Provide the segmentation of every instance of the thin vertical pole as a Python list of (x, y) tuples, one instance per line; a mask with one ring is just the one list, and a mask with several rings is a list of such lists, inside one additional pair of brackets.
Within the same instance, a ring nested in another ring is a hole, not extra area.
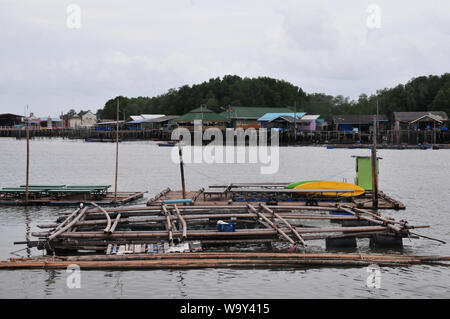
[(118, 159), (119, 135), (119, 99), (117, 99), (117, 107), (116, 126), (116, 158), (115, 177), (115, 187), (114, 202), (114, 206), (117, 206), (117, 195), (118, 175)]
[(434, 121), (433, 134), (433, 143), (435, 146), (436, 142), (436, 121)]
[(28, 204), (29, 196), (29, 149), (29, 121), (28, 119), (24, 119), (26, 120), (26, 186), (25, 199), (25, 203)]
[(178, 142), (179, 153), (180, 163), (181, 182), (182, 184), (182, 193), (183, 199), (186, 199), (185, 179), (184, 176), (184, 167), (182, 151), (181, 144), (181, 139), (179, 139)]
[(294, 106), (294, 139), (296, 142), (297, 138), (297, 129), (296, 122), (297, 124), (296, 119), (296, 106), (297, 102), (295, 99)]
[(377, 116), (375, 114), (374, 118), (373, 129), (373, 142), (371, 154), (372, 174), (372, 195), (373, 209), (378, 209), (378, 180), (377, 159), (377, 153), (376, 149), (377, 143), (376, 139), (377, 133), (377, 129), (376, 124), (377, 120)]

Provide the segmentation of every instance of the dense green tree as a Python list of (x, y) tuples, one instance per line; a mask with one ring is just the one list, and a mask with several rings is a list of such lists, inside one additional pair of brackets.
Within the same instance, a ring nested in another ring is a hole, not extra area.
[(296, 101), (298, 111), (304, 111), (310, 114), (319, 114), (329, 122), (333, 115), (344, 114), (375, 114), (378, 105), (380, 114), (386, 114), (392, 118), (394, 111), (414, 111), (441, 110), (450, 113), (450, 72), (440, 76), (421, 76), (413, 79), (405, 84), (400, 84), (392, 88), (379, 89), (376, 94), (371, 95), (361, 94), (357, 100), (351, 100), (347, 97), (340, 95), (334, 97), (323, 93), (314, 93), (308, 94), (298, 87), (288, 82), (268, 77), (248, 78), (242, 78), (236, 75), (227, 75), (222, 78), (212, 78), (200, 84), (185, 85), (177, 89), (169, 89), (167, 93), (152, 97), (142, 97), (130, 98), (121, 96), (116, 97), (107, 101), (104, 107), (96, 112), (100, 119), (115, 119), (117, 99), (120, 103), (121, 119), (123, 114), (130, 115), (155, 113), (164, 114), (182, 115), (201, 105), (205, 105), (216, 112), (220, 112), (228, 106), (245, 106), (286, 107), (293, 109)]

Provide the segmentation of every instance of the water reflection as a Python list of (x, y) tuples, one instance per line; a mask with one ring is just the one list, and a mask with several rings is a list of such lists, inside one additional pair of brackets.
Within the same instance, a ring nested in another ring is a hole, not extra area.
[(53, 270), (46, 270), (47, 277), (44, 282), (45, 285), (44, 290), (45, 295), (49, 296), (52, 295), (52, 294), (54, 290), (54, 286), (56, 282), (56, 280), (59, 276), (59, 271)]

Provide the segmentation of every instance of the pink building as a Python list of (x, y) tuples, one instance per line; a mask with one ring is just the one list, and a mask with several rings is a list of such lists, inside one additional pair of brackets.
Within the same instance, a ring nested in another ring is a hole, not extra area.
[(316, 120), (321, 116), (319, 115), (304, 115), (301, 119), (297, 121), (297, 126), (299, 131), (316, 131)]

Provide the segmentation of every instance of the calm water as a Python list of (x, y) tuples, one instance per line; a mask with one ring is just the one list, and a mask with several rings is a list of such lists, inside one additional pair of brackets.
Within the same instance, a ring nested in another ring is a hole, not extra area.
[[(421, 298), (448, 298), (450, 294), (450, 267), (425, 265), (398, 268), (382, 267), (381, 272), (381, 289), (366, 288), (367, 268), (310, 268), (291, 270), (239, 270), (219, 269), (175, 271), (82, 271), (81, 289), (68, 289), (66, 285), (67, 273), (63, 270), (32, 270), (0, 271), (0, 298), (230, 298)], [(383, 159), (380, 165), (380, 189), (407, 204), (407, 211), (383, 211), (385, 215), (407, 220), (412, 224), (430, 224), (432, 228), (417, 230), (418, 233), (450, 242), (450, 150), (380, 150), (379, 154)], [(208, 184), (257, 181), (291, 181), (315, 179), (328, 179), (353, 181), (355, 165), (352, 155), (370, 155), (370, 150), (333, 149), (306, 147), (286, 147), (280, 149), (280, 169), (275, 175), (259, 175), (259, 164), (186, 164), (187, 188), (197, 189)], [(81, 141), (37, 140), (31, 142), (31, 164), (30, 183), (55, 184), (114, 184), (115, 145), (111, 143), (86, 143)], [(151, 142), (120, 143), (119, 191), (149, 190), (150, 197), (168, 186), (172, 189), (180, 189), (179, 167), (170, 160), (171, 148), (162, 148)], [(41, 208), (0, 207), (0, 259), (5, 260), (24, 246), (14, 246), (12, 242), (25, 240), (28, 232), (38, 230), (36, 224), (54, 221), (58, 208), (45, 207)], [(0, 187), (25, 184), (25, 142), (2, 138), (0, 142)], [(405, 240), (402, 253), (450, 255), (450, 243), (446, 245), (422, 239), (418, 240)], [(324, 251), (324, 242), (316, 241), (307, 249), (311, 251)], [(370, 252), (367, 239), (358, 241), (358, 251)], [(22, 250), (15, 253), (25, 257), (28, 251)], [(34, 255), (43, 253), (33, 249), (30, 253)]]

